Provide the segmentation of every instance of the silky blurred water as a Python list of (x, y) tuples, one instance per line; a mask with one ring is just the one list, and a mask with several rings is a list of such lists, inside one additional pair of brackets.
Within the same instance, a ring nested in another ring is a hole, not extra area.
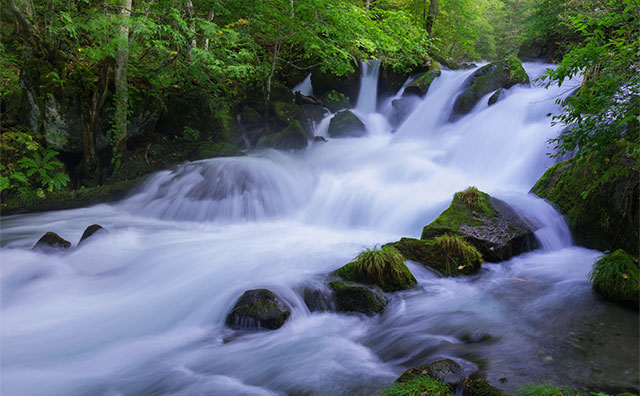
[[(362, 92), (374, 92), (378, 73), (368, 64), (356, 112), (370, 131), (366, 137), (337, 139), (312, 145), (303, 152), (289, 153), (267, 150), (240, 157), (203, 160), (154, 174), (122, 202), (72, 210), (3, 217), (1, 260), (1, 395), (372, 395), (389, 384), (405, 369), (443, 357), (457, 358), (469, 372), (482, 369), (491, 383), (509, 391), (529, 382), (553, 382), (590, 390), (638, 392), (638, 314), (598, 300), (591, 292), (588, 275), (600, 252), (573, 246), (566, 223), (550, 204), (526, 193), (552, 162), (547, 156), (547, 140), (560, 133), (545, 114), (558, 111), (555, 99), (567, 89), (514, 86), (491, 108), (484, 98), (469, 115), (452, 124), (446, 123), (453, 100), (470, 71), (444, 71), (410, 116), (393, 132), (387, 117), (389, 102), (381, 101), (379, 106)], [(351, 260), (361, 250), (406, 236), (419, 237), (422, 228), (447, 207), (453, 194), (471, 184), (511, 204), (523, 217), (536, 226), (541, 248), (499, 264), (485, 263), (479, 275), (454, 279), (440, 278), (416, 263), (408, 263), (419, 283), (415, 289), (390, 295), (390, 305), (376, 317), (309, 311), (301, 297), (305, 284), (323, 285), (327, 273)], [(291, 307), (292, 316), (282, 328), (272, 332), (242, 333), (223, 327), (226, 314), (245, 289), (269, 287)], [(75, 244), (73, 250), (63, 254), (44, 254), (29, 250), (45, 231), (55, 231)], [(97, 222), (108, 230), (76, 246), (85, 227)], [(525, 64), (531, 78), (541, 74), (548, 65)]]

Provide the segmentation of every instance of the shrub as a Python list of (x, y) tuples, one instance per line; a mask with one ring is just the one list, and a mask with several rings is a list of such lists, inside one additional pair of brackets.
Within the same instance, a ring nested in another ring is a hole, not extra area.
[(593, 290), (604, 298), (611, 301), (618, 302), (634, 307), (638, 310), (638, 298), (640, 291), (640, 277), (638, 265), (631, 256), (620, 248), (613, 253), (603, 257), (596, 262), (590, 276), (592, 283)]

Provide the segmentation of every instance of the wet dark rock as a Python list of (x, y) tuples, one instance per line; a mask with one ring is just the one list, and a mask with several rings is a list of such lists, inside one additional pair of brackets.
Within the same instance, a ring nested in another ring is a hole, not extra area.
[(503, 97), (504, 90), (503, 88), (499, 88), (492, 94), (488, 100), (488, 105), (490, 106), (494, 104)]
[(245, 127), (249, 129), (253, 129), (261, 127), (265, 125), (263, 116), (256, 110), (251, 107), (247, 106), (239, 113), (240, 119), (240, 124)]
[(101, 226), (97, 224), (93, 224), (93, 225), (88, 226), (83, 233), (80, 240), (78, 244), (79, 246), (84, 241), (95, 234), (99, 232), (103, 233), (107, 231)]
[(391, 104), (394, 112), (393, 113), (391, 121), (392, 125), (399, 126), (413, 111), (420, 102), (420, 100), (417, 96), (413, 95), (404, 95), (401, 98), (392, 100)]
[(421, 239), (425, 240), (446, 234), (461, 235), (472, 245), (476, 247), (486, 261), (497, 262), (507, 260), (516, 255), (535, 249), (539, 245), (533, 232), (535, 227), (524, 220), (508, 204), (474, 188), (470, 188), (464, 191), (456, 193), (450, 206), (431, 223), (423, 228)]
[(508, 89), (517, 84), (528, 84), (530, 81), (528, 76), (519, 60), (512, 56), (499, 61), (491, 63), (480, 68), (473, 73), (463, 84), (463, 91), (455, 100), (449, 120), (454, 121), (471, 111), (482, 97), (487, 94), (500, 88)]
[[(489, 384), (485, 378), (479, 375), (475, 374), (468, 378), (465, 382), (465, 391), (468, 396), (508, 396), (502, 393), (501, 391)], [(502, 382), (506, 382), (506, 378), (501, 378), (500, 381)]]
[(338, 281), (331, 281), (328, 286), (333, 290), (336, 306), (338, 311), (347, 312), (356, 312), (365, 314), (370, 316), (381, 312), (385, 307), (387, 303), (387, 299), (381, 289), (376, 286), (369, 286), (354, 282)]
[(47, 232), (37, 241), (32, 250), (40, 250), (47, 251), (58, 250), (62, 250), (69, 249), (72, 244), (68, 241), (62, 238), (61, 236), (54, 232)]
[(306, 104), (319, 106), (322, 105), (322, 101), (311, 96), (304, 95), (299, 92), (300, 91), (295, 91), (295, 96), (294, 103), (300, 105), (304, 105)]
[(331, 119), (328, 131), (329, 136), (333, 138), (346, 137), (360, 137), (366, 135), (366, 129), (362, 121), (349, 110), (345, 110), (338, 113)]
[(337, 76), (331, 73), (322, 72), (318, 67), (312, 71), (311, 80), (315, 96), (321, 98), (327, 92), (333, 90), (340, 92), (346, 95), (350, 100), (354, 100), (358, 96), (360, 77), (358, 72), (347, 73), (341, 76)]
[(435, 79), (441, 75), (441, 71), (439, 69), (435, 69), (426, 72), (419, 75), (410, 83), (406, 86), (403, 95), (413, 95), (424, 96), (428, 91), (432, 83)]
[(279, 126), (281, 128), (289, 125), (294, 121), (298, 121), (309, 136), (313, 134), (315, 124), (319, 123), (325, 117), (325, 111), (321, 106), (310, 104), (297, 105), (292, 103), (284, 102), (274, 102), (271, 107), (274, 118), (275, 127)]
[(290, 309), (272, 291), (265, 289), (255, 289), (246, 291), (238, 300), (231, 311), (226, 317), (225, 324), (234, 329), (267, 329), (271, 330), (280, 328), (290, 316)]
[(324, 93), (321, 98), (323, 105), (332, 112), (336, 112), (343, 109), (351, 107), (350, 99), (345, 95), (335, 90), (331, 90)]
[(319, 142), (323, 143), (324, 142), (328, 142), (328, 140), (322, 136), (314, 136), (313, 141), (315, 142)]
[(310, 311), (313, 312), (334, 311), (334, 306), (333, 301), (331, 295), (327, 294), (324, 290), (316, 289), (309, 287), (305, 287), (303, 293), (303, 298), (305, 303)]
[(308, 135), (298, 120), (294, 120), (284, 129), (279, 132), (265, 136), (259, 139), (257, 143), (257, 147), (272, 148), (284, 150), (298, 150), (306, 148), (308, 144)]
[(464, 383), (466, 376), (462, 367), (456, 362), (450, 359), (440, 359), (426, 365), (406, 370), (395, 382), (407, 382), (419, 376), (427, 376), (441, 381), (449, 385), (453, 389)]

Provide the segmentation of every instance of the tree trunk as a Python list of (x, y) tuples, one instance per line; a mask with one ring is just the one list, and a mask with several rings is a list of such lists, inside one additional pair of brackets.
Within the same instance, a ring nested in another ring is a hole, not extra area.
[(273, 55), (269, 74), (268, 75), (266, 83), (265, 102), (265, 119), (268, 120), (269, 111), (271, 96), (271, 87), (272, 79), (276, 69), (276, 65), (280, 48), (280, 40), (277, 36), (274, 44)]
[(115, 134), (114, 155), (126, 153), (127, 125), (128, 95), (127, 68), (129, 55), (129, 22), (132, 4), (132, 0), (123, 0), (121, 12), (122, 18), (120, 26), (120, 44), (116, 56), (116, 64), (114, 73), (115, 93)]
[(102, 69), (98, 83), (95, 89), (91, 94), (91, 99), (86, 101), (86, 96), (80, 98), (82, 105), (82, 126), (83, 148), (83, 171), (85, 178), (94, 179), (99, 169), (99, 165), (96, 156), (95, 137), (98, 116), (106, 100), (110, 80), (109, 76), (110, 70), (109, 66), (105, 64)]
[[(191, 20), (193, 19), (195, 15), (194, 8), (192, 0), (187, 0), (185, 4), (188, 18)], [(197, 43), (195, 31), (195, 26), (193, 22), (194, 21), (192, 21), (190, 26), (193, 34), (190, 40), (191, 46), (191, 48), (195, 48), (197, 47)]]
[[(207, 21), (210, 22), (213, 20), (214, 14), (213, 10), (209, 10), (208, 13), (207, 17)], [(209, 39), (207, 36), (204, 41), (204, 45), (203, 46), (204, 50), (208, 50), (209, 46)]]
[(438, 12), (438, 0), (431, 0), (430, 2), (429, 9), (425, 22), (425, 29), (431, 37), (431, 35), (433, 30), (433, 26), (435, 22), (436, 16)]

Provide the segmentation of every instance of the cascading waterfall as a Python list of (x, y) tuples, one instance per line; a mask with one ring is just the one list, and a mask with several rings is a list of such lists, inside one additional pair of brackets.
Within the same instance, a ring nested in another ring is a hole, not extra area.
[(303, 95), (308, 96), (314, 96), (312, 84), (311, 79), (311, 73), (309, 73), (302, 82), (301, 82), (295, 86), (292, 90), (293, 93), (299, 92)]
[[(485, 97), (470, 114), (454, 123), (446, 123), (453, 99), (470, 71), (444, 71), (412, 113), (394, 132), (376, 108), (377, 62), (365, 62), (356, 112), (370, 131), (367, 137), (334, 139), (294, 154), (268, 150), (242, 157), (198, 161), (154, 174), (125, 201), (79, 209), (2, 218), (2, 384), (2, 395), (203, 395), (280, 395), (298, 393), (321, 395), (370, 395), (387, 386), (403, 370), (444, 356), (460, 360), (469, 372), (478, 368), (473, 360), (482, 360), (490, 383), (507, 377), (502, 387), (509, 391), (523, 383), (550, 381), (586, 389), (637, 389), (637, 315), (594, 299), (587, 279), (592, 263), (602, 253), (573, 246), (564, 220), (548, 203), (526, 193), (551, 162), (545, 155), (546, 140), (559, 132), (544, 115), (557, 110), (555, 98), (562, 95), (564, 88), (514, 87), (495, 106), (487, 107)], [(414, 237), (449, 204), (453, 193), (473, 185), (509, 203), (528, 221), (536, 225), (542, 248), (499, 264), (485, 263), (479, 275), (463, 278), (440, 278), (418, 264), (408, 263), (419, 283), (416, 289), (393, 294), (383, 314), (373, 318), (327, 312), (309, 312), (301, 296), (306, 285), (325, 285), (327, 273), (350, 261), (362, 249), (407, 236)], [(223, 326), (226, 314), (244, 290), (263, 287), (273, 290), (291, 307), (292, 317), (277, 332), (237, 333)], [(110, 232), (91, 239), (66, 254), (43, 254), (29, 250), (40, 235), (52, 229), (75, 243), (87, 225), (98, 222)], [(542, 73), (546, 65), (525, 64), (531, 78)]]

